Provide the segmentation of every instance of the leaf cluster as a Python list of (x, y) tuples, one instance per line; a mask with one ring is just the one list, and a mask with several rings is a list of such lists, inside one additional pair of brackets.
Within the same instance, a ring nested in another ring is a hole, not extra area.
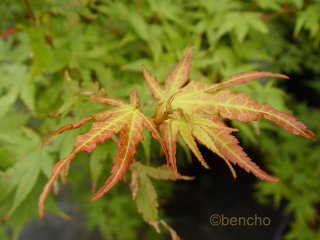
[[(1, 0), (0, 5), (1, 18), (0, 27), (0, 130), (1, 134), (0, 147), (0, 216), (6, 220), (0, 223), (0, 235), (5, 239), (10, 231), (16, 239), (29, 222), (37, 217), (36, 201), (54, 163), (59, 159), (64, 159), (71, 151), (77, 135), (85, 134), (94, 118), (86, 125), (57, 137), (41, 150), (37, 147), (44, 135), (62, 125), (75, 123), (82, 118), (110, 109), (93, 101), (78, 101), (84, 98), (95, 96), (124, 99), (129, 96), (132, 89), (137, 89), (140, 96), (140, 112), (149, 117), (155, 113), (154, 106), (163, 104), (151, 99), (147, 85), (142, 82), (141, 65), (145, 65), (158, 79), (162, 90), (166, 85), (165, 80), (169, 70), (190, 44), (195, 46), (190, 79), (200, 80), (201, 85), (219, 83), (218, 79), (224, 79), (238, 72), (251, 71), (263, 71), (282, 72), (291, 77), (291, 81), (261, 80), (234, 86), (230, 89), (207, 92), (212, 100), (225, 95), (236, 96), (240, 92), (248, 94), (250, 102), (266, 104), (281, 112), (290, 113), (290, 109), (318, 134), (319, 83), (319, 1), (258, 0), (253, 2), (232, 0), (164, 1), (149, 0), (137, 1), (109, 1), (37, 0), (33, 1)], [(305, 239), (302, 233), (314, 240), (319, 220), (314, 214), (319, 204), (319, 197), (308, 194), (318, 192), (317, 179), (319, 165), (316, 159), (319, 142), (306, 142), (279, 130), (276, 126), (262, 120), (244, 124), (239, 121), (232, 121), (225, 131), (237, 128), (239, 132), (229, 132), (240, 138), (242, 143), (263, 151), (262, 157), (268, 171), (281, 180), (278, 184), (258, 183), (257, 192), (265, 198), (272, 196), (285, 206), (290, 205), (289, 212), (295, 216), (289, 232), (291, 239)], [(83, 200), (80, 205), (89, 207), (83, 211), (87, 225), (111, 238), (122, 239), (134, 239), (141, 228), (140, 216), (132, 211), (126, 211), (120, 214), (120, 209), (132, 209), (127, 189), (120, 186), (108, 193), (107, 198), (84, 205), (89, 191), (103, 185), (103, 174), (112, 168), (112, 161), (120, 135), (114, 136), (105, 144), (100, 144), (92, 154), (79, 153), (75, 162), (70, 167), (69, 181), (72, 186), (73, 203)], [(160, 129), (156, 123), (160, 137), (167, 122), (182, 122), (174, 117), (187, 118), (182, 128), (188, 132), (193, 124), (193, 106), (187, 107), (194, 98), (186, 99), (180, 91), (172, 99), (168, 109), (161, 108), (151, 120), (163, 121)], [(138, 162), (162, 164), (159, 147), (148, 132), (143, 130), (142, 148), (138, 145), (135, 157)], [(177, 152), (176, 156), (178, 167), (185, 165), (183, 151), (190, 157), (191, 150), (187, 147), (179, 129)], [(66, 217), (57, 206), (57, 200), (66, 194), (54, 198), (50, 193), (46, 206), (49, 211)], [(208, 106), (210, 114), (219, 115), (214, 121), (229, 118), (220, 103), (219, 107)], [(117, 223), (130, 216), (131, 221), (125, 230), (117, 228)], [(105, 220), (115, 219), (113, 224), (106, 226)], [(53, 189), (59, 190), (61, 185), (55, 183)], [(292, 91), (296, 89), (296, 95), (292, 99)], [(155, 186), (156, 190), (161, 197), (160, 189)], [(190, 132), (194, 141), (199, 140)], [(160, 210), (159, 218), (164, 218)], [(171, 196), (168, 189), (166, 197)], [(181, 112), (181, 104), (185, 110)]]

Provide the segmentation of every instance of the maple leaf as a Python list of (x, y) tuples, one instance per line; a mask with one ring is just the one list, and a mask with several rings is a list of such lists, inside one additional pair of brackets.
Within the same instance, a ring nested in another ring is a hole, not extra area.
[(263, 171), (252, 161), (238, 144), (238, 140), (230, 133), (235, 130), (228, 128), (221, 122), (220, 117), (246, 122), (254, 121), (263, 118), (270, 120), (282, 127), (288, 132), (308, 138), (312, 138), (316, 135), (311, 131), (302, 123), (289, 114), (278, 111), (267, 105), (261, 105), (243, 93), (234, 93), (228, 90), (223, 89), (236, 85), (245, 83), (254, 80), (267, 77), (288, 78), (287, 76), (275, 73), (253, 71), (241, 73), (232, 76), (217, 84), (208, 84), (193, 80), (187, 83), (191, 66), (192, 49), (189, 49), (186, 54), (178, 63), (166, 79), (165, 86), (161, 86), (157, 79), (143, 66), (142, 69), (143, 75), (151, 93), (158, 101), (156, 112), (153, 117), (155, 122), (159, 127), (168, 150), (168, 162), (177, 173), (176, 162), (176, 144), (179, 134), (190, 149), (204, 167), (208, 168), (207, 164), (204, 160), (197, 146), (196, 141), (204, 145), (210, 150), (220, 156), (228, 165), (234, 177), (235, 173), (229, 162), (237, 164), (260, 179), (273, 182), (278, 180)]
[(113, 187), (124, 176), (128, 169), (128, 167), (135, 154), (137, 145), (143, 140), (142, 130), (145, 128), (151, 133), (154, 138), (160, 142), (166, 155), (167, 155), (166, 147), (159, 134), (154, 123), (139, 110), (139, 98), (135, 90), (130, 95), (130, 105), (121, 100), (106, 98), (91, 97), (90, 100), (105, 104), (117, 106), (114, 109), (108, 110), (85, 118), (74, 124), (70, 124), (62, 127), (47, 136), (46, 140), (54, 135), (59, 134), (67, 130), (78, 128), (92, 119), (96, 121), (92, 124), (92, 128), (87, 133), (80, 135), (76, 138), (73, 151), (65, 158), (56, 163), (52, 169), (52, 173), (40, 196), (39, 203), (39, 212), (40, 216), (44, 216), (44, 204), (48, 194), (53, 184), (61, 173), (65, 170), (67, 166), (75, 157), (78, 152), (91, 152), (95, 149), (97, 144), (102, 143), (113, 136), (113, 134), (119, 134), (118, 148), (114, 160), (114, 165), (111, 172), (111, 176), (106, 181), (104, 185), (92, 196), (92, 200), (95, 200), (101, 197)]
[(289, 78), (285, 75), (274, 73), (253, 71), (236, 74), (217, 84), (208, 84), (193, 80), (188, 83), (191, 66), (192, 48), (190, 48), (173, 69), (166, 79), (164, 86), (142, 65), (142, 70), (145, 81), (151, 93), (158, 102), (155, 113), (151, 119), (147, 117), (139, 110), (139, 97), (134, 90), (130, 95), (130, 104), (118, 99), (94, 97), (88, 99), (100, 103), (114, 106), (114, 108), (92, 115), (88, 116), (73, 124), (65, 125), (49, 134), (44, 140), (68, 130), (78, 128), (90, 121), (94, 121), (91, 128), (87, 133), (77, 136), (73, 150), (69, 155), (54, 165), (51, 176), (44, 188), (39, 200), (39, 215), (44, 216), (44, 203), (53, 184), (79, 152), (93, 152), (96, 148), (97, 144), (102, 143), (114, 135), (118, 135), (118, 148), (114, 158), (114, 165), (111, 170), (111, 174), (102, 187), (92, 196), (92, 201), (100, 198), (112, 188), (124, 177), (135, 155), (137, 146), (143, 139), (142, 131), (145, 127), (161, 145), (167, 160), (167, 166), (155, 168), (135, 162), (131, 165), (131, 186), (133, 198), (137, 204), (138, 210), (142, 215), (145, 221), (150, 224), (159, 232), (159, 223), (170, 232), (172, 239), (179, 239), (178, 235), (169, 225), (159, 218), (157, 210), (157, 195), (150, 178), (175, 180), (180, 179), (188, 180), (192, 178), (179, 175), (176, 164), (176, 144), (182, 139), (183, 143), (195, 156), (205, 168), (209, 168), (198, 147), (198, 143), (203, 145), (224, 160), (235, 178), (236, 174), (231, 164), (235, 164), (263, 180), (275, 182), (279, 179), (269, 175), (258, 167), (241, 148), (238, 141), (232, 134), (237, 129), (228, 127), (223, 123), (223, 118), (245, 122), (255, 121), (262, 118), (272, 121), (291, 133), (308, 138), (312, 138), (316, 135), (302, 123), (287, 113), (280, 112), (265, 104), (261, 105), (243, 93), (236, 93), (224, 89), (258, 79), (268, 77)]
[(152, 95), (161, 102), (168, 99), (178, 91), (188, 80), (189, 75), (191, 67), (192, 52), (192, 48), (190, 48), (182, 59), (178, 63), (171, 72), (166, 79), (165, 88), (161, 87), (157, 79), (149, 72), (145, 66), (142, 66), (142, 70), (145, 81), (149, 88)]
[(157, 232), (160, 232), (159, 223), (161, 223), (170, 233), (173, 239), (179, 239), (175, 231), (163, 221), (164, 220), (159, 219), (158, 209), (157, 195), (156, 191), (152, 183), (151, 178), (161, 180), (171, 180), (173, 181), (181, 179), (186, 180), (192, 180), (193, 177), (184, 176), (179, 174), (176, 174), (166, 165), (161, 166), (156, 168), (154, 167), (144, 165), (138, 162), (134, 162), (130, 167), (131, 173), (131, 181), (130, 186), (132, 193), (132, 197), (136, 202), (138, 210), (142, 215), (145, 221), (154, 227)]

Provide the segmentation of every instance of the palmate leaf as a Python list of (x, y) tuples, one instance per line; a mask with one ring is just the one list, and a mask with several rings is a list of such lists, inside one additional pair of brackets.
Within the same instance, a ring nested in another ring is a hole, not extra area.
[(161, 166), (156, 168), (144, 165), (138, 162), (134, 162), (130, 167), (131, 173), (131, 183), (130, 185), (132, 193), (132, 197), (136, 202), (138, 210), (142, 215), (145, 221), (154, 227), (157, 232), (160, 232), (159, 223), (161, 223), (164, 227), (168, 229), (171, 235), (177, 236), (174, 230), (171, 229), (164, 221), (159, 218), (158, 209), (157, 194), (155, 189), (152, 183), (151, 178), (161, 180), (173, 180), (173, 181), (181, 179), (186, 180), (192, 180), (193, 177), (184, 176), (175, 173), (166, 165)]
[(102, 187), (93, 195), (92, 200), (100, 198), (118, 183), (127, 172), (136, 152), (137, 145), (143, 140), (143, 131), (145, 127), (161, 145), (167, 160), (167, 166), (158, 168), (147, 167), (135, 162), (130, 168), (132, 173), (131, 190), (139, 211), (147, 222), (159, 230), (159, 223), (170, 232), (173, 239), (179, 238), (172, 228), (159, 218), (157, 210), (157, 195), (150, 178), (175, 180), (180, 179), (190, 179), (179, 174), (176, 165), (176, 145), (181, 139), (187, 149), (192, 152), (205, 168), (209, 168), (198, 147), (198, 142), (223, 159), (231, 170), (233, 177), (237, 176), (231, 164), (235, 164), (263, 180), (274, 182), (279, 180), (269, 175), (258, 167), (248, 156), (239, 145), (238, 141), (232, 134), (236, 129), (228, 127), (222, 122), (224, 118), (246, 122), (255, 121), (262, 118), (272, 121), (291, 133), (308, 138), (314, 138), (315, 134), (302, 123), (287, 113), (280, 112), (267, 105), (262, 105), (241, 93), (234, 93), (226, 88), (258, 79), (274, 77), (281, 78), (289, 78), (285, 75), (274, 73), (253, 71), (236, 74), (219, 83), (213, 84), (202, 83), (194, 80), (188, 82), (191, 67), (192, 49), (191, 47), (170, 73), (166, 79), (164, 86), (142, 65), (142, 72), (147, 85), (151, 93), (158, 103), (155, 109), (155, 113), (152, 118), (146, 117), (139, 109), (139, 97), (134, 90), (130, 95), (130, 104), (118, 99), (94, 97), (88, 99), (92, 101), (114, 106), (114, 108), (86, 117), (75, 123), (64, 126), (49, 134), (45, 140), (57, 134), (61, 134), (65, 131), (81, 127), (89, 121), (93, 120), (92, 128), (86, 133), (78, 136), (75, 141), (73, 150), (69, 155), (54, 165), (51, 175), (40, 197), (39, 204), (39, 215), (44, 216), (44, 203), (53, 184), (79, 152), (91, 152), (95, 150), (97, 145), (111, 138), (114, 134), (118, 136), (118, 148), (114, 158), (114, 164), (110, 176)]
[(165, 97), (165, 93), (159, 83), (157, 79), (153, 76), (151, 74), (146, 68), (145, 66), (142, 66), (142, 72), (147, 85), (151, 93), (156, 99), (160, 100), (164, 98)]
[(15, 160), (15, 163), (3, 171), (0, 171), (0, 186), (3, 191), (1, 191), (0, 200), (1, 206), (7, 206), (1, 209), (0, 210), (0, 220), (7, 220), (14, 215), (19, 213), (18, 209), (23, 208), (26, 203), (26, 200), (36, 188), (37, 182), (43, 173), (46, 177), (49, 169), (52, 167), (53, 159), (49, 151), (39, 149), (39, 145), (41, 141), (40, 135), (28, 128), (10, 128), (8, 129), (2, 129), (0, 136), (0, 143), (7, 143), (10, 149), (14, 150), (15, 155), (9, 156)]
[(167, 94), (167, 96), (171, 96), (177, 92), (188, 80), (188, 79), (190, 72), (191, 66), (192, 52), (192, 48), (190, 48), (185, 55), (178, 63), (174, 68), (167, 78), (165, 83), (165, 87)]
[(230, 91), (222, 91), (212, 96), (212, 104), (211, 106), (213, 111), (218, 113), (222, 116), (226, 118), (247, 122), (257, 120), (261, 118), (264, 118), (274, 122), (289, 132), (298, 135), (308, 138), (312, 138), (316, 135), (314, 133), (307, 129), (307, 127), (292, 116), (286, 113), (278, 111), (267, 105), (261, 105), (252, 99), (248, 96), (242, 93), (233, 93)]
[(163, 148), (166, 155), (167, 155), (166, 147), (156, 129), (156, 127), (152, 121), (142, 114), (138, 108), (139, 106), (139, 99), (137, 94), (134, 90), (130, 96), (131, 104), (127, 104), (121, 100), (117, 100), (108, 98), (92, 98), (91, 100), (103, 103), (117, 106), (116, 108), (84, 118), (77, 123), (64, 126), (53, 132), (53, 134), (49, 134), (50, 137), (56, 134), (59, 134), (66, 130), (77, 128), (81, 126), (91, 119), (97, 120), (93, 124), (91, 130), (85, 134), (78, 136), (75, 142), (74, 150), (65, 158), (54, 165), (51, 176), (44, 188), (39, 200), (39, 212), (40, 216), (44, 216), (44, 204), (48, 194), (53, 184), (61, 173), (65, 170), (67, 166), (75, 157), (78, 152), (91, 152), (95, 149), (97, 144), (101, 143), (112, 137), (113, 134), (119, 134), (118, 148), (114, 160), (114, 165), (110, 176), (102, 187), (93, 195), (92, 200), (98, 199), (111, 189), (125, 174), (132, 159), (136, 151), (137, 144), (143, 139), (142, 132), (144, 127), (151, 132), (152, 136), (159, 141)]
[[(181, 135), (186, 144), (205, 168), (209, 168), (209, 167), (203, 158), (196, 144), (195, 140), (196, 140), (205, 146), (214, 153), (215, 153), (225, 160), (234, 176), (235, 176), (235, 172), (228, 161), (238, 165), (247, 171), (252, 173), (259, 178), (265, 180), (273, 182), (277, 181), (277, 179), (270, 176), (259, 168), (256, 164), (255, 165), (239, 145), (237, 139), (230, 134), (232, 131), (236, 131), (236, 129), (229, 128), (217, 119), (215, 121), (207, 120), (211, 117), (206, 118), (204, 114), (200, 117), (196, 115), (188, 116), (185, 113), (175, 117), (175, 118), (166, 120), (163, 124), (167, 125), (167, 129), (171, 129), (175, 128)], [(164, 140), (167, 146), (176, 144), (177, 139), (170, 139), (173, 141), (168, 144), (168, 138), (164, 137)], [(171, 156), (169, 152), (172, 164), (175, 164), (175, 156)], [(170, 151), (169, 146), (168, 149)]]
[(163, 139), (166, 145), (168, 152), (168, 162), (169, 166), (173, 169), (174, 172), (177, 172), (176, 159), (176, 144), (178, 137), (178, 126), (174, 124), (170, 124), (170, 121), (168, 120), (162, 123), (160, 127), (160, 128), (163, 135)]
[(178, 63), (171, 72), (166, 79), (165, 87), (162, 87), (156, 78), (147, 70), (145, 66), (142, 66), (142, 70), (144, 78), (148, 86), (151, 93), (154, 97), (160, 101), (164, 101), (168, 99), (180, 89), (188, 80), (189, 75), (191, 67), (192, 52), (192, 48), (190, 48), (182, 59)]
[[(152, 94), (159, 101), (158, 106), (154, 115), (154, 121), (159, 127), (168, 150), (169, 164), (173, 166), (173, 170), (177, 172), (176, 165), (176, 144), (179, 133), (187, 145), (204, 167), (209, 168), (197, 147), (195, 140), (199, 142), (224, 159), (235, 177), (235, 173), (228, 161), (238, 165), (261, 179), (274, 182), (276, 178), (270, 176), (257, 167), (258, 166), (252, 162), (239, 145), (237, 139), (231, 135), (232, 130), (226, 128), (222, 129), (223, 124), (219, 119), (220, 116), (226, 118), (246, 122), (254, 121), (263, 118), (270, 120), (282, 127), (288, 132), (308, 138), (312, 138), (316, 135), (311, 131), (302, 123), (289, 114), (278, 111), (267, 105), (261, 105), (246, 95), (241, 93), (234, 93), (228, 90), (223, 89), (236, 85), (245, 83), (254, 80), (267, 77), (288, 78), (287, 76), (275, 73), (253, 71), (236, 74), (217, 84), (207, 84), (192, 80), (185, 86), (190, 71), (191, 63), (192, 49), (189, 49), (186, 55), (182, 58), (166, 80), (165, 87), (160, 86), (159, 81), (143, 67), (144, 78)], [(203, 118), (203, 113), (207, 114)]]
[(188, 106), (183, 109), (189, 113), (196, 111), (199, 109), (204, 109), (208, 110), (214, 114), (219, 114), (225, 118), (246, 122), (254, 121), (263, 118), (270, 120), (277, 124), (289, 132), (294, 134), (303, 136), (307, 138), (313, 138), (314, 135), (305, 125), (289, 114), (282, 112), (280, 112), (267, 105), (261, 105), (257, 102), (251, 99), (248, 95), (241, 93), (234, 93), (228, 90), (220, 91), (214, 94), (202, 93), (198, 93), (192, 97), (188, 95), (184, 96), (185, 95), (177, 96), (172, 102), (173, 108), (180, 108), (183, 106)]

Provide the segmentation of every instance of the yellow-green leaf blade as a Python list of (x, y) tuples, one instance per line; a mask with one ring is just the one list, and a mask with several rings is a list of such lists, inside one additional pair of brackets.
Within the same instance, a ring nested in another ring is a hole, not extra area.
[(253, 100), (248, 96), (242, 93), (233, 93), (230, 91), (222, 91), (212, 96), (212, 101), (210, 105), (213, 111), (220, 113), (220, 115), (226, 118), (237, 120), (245, 122), (257, 120), (261, 118), (265, 118), (277, 124), (282, 127), (287, 131), (294, 134), (303, 136), (307, 138), (312, 138), (316, 135), (312, 131), (308, 130), (306, 126), (288, 113), (280, 112), (267, 105), (261, 105), (257, 102)]
[(237, 139), (228, 133), (222, 130), (216, 131), (210, 131), (209, 133), (213, 140), (217, 149), (225, 158), (233, 163), (238, 165), (244, 169), (248, 172), (250, 172), (260, 179), (272, 182), (275, 182), (279, 180), (275, 178), (263, 171), (253, 162), (251, 160), (243, 150), (238, 144), (239, 143)]
[(168, 166), (169, 166), (174, 170), (172, 171), (177, 172), (176, 159), (176, 144), (178, 137), (178, 129), (176, 125), (174, 125), (172, 120), (167, 120), (162, 124), (160, 128), (163, 136), (164, 145), (165, 144), (168, 151), (168, 156), (167, 160)]
[(145, 66), (142, 66), (142, 70), (145, 81), (151, 93), (155, 98), (159, 100), (164, 98), (165, 96), (164, 92), (161, 87), (158, 80), (149, 72)]
[(97, 144), (102, 143), (107, 139), (109, 139), (114, 133), (118, 133), (122, 127), (126, 119), (130, 116), (131, 112), (125, 112), (125, 113), (109, 117), (106, 121), (98, 122), (94, 122), (92, 126), (91, 130), (84, 134), (77, 136), (75, 144), (78, 153), (80, 151), (85, 152), (91, 152), (95, 149)]
[(137, 171), (133, 166), (131, 169), (132, 173), (132, 178), (130, 186), (132, 191), (133, 200), (135, 200), (137, 205), (138, 210), (142, 215), (144, 220), (155, 228), (157, 232), (161, 232), (158, 225), (159, 224), (158, 205), (157, 199), (157, 194), (153, 185), (149, 177), (145, 173)]
[(92, 119), (91, 115), (86, 117), (73, 124), (69, 124), (65, 125), (46, 135), (42, 143), (42, 145), (45, 145), (51, 137), (55, 136), (56, 135), (61, 134), (66, 131), (69, 130), (78, 128), (87, 123), (88, 121)]
[(144, 115), (145, 114), (140, 113), (140, 116), (142, 120), (144, 127), (150, 132), (154, 139), (155, 138), (159, 142), (164, 152), (168, 163), (170, 162), (170, 158), (171, 158), (169, 154), (167, 145), (165, 143), (158, 132), (157, 128), (153, 121)]
[(91, 152), (96, 148), (96, 144), (104, 142), (107, 139), (111, 137), (113, 133), (118, 132), (123, 124), (122, 122), (128, 117), (129, 112), (122, 112), (122, 114), (114, 115), (103, 122), (97, 122), (93, 123), (92, 129), (88, 133), (78, 136), (75, 143), (75, 148), (70, 154), (70, 155), (56, 163), (53, 168), (51, 175), (46, 184), (40, 196), (39, 201), (39, 214), (42, 218), (45, 212), (44, 205), (48, 195), (54, 183), (57, 179), (60, 174), (65, 170), (67, 166), (75, 157), (78, 152), (82, 151), (86, 151)]
[(232, 166), (229, 162), (225, 157), (219, 150), (215, 144), (215, 143), (209, 133), (207, 132), (216, 131), (220, 129), (214, 128), (213, 129), (207, 126), (203, 126), (194, 124), (193, 129), (193, 134), (195, 138), (196, 138), (198, 142), (205, 146), (214, 153), (221, 157), (225, 162), (229, 168), (234, 178), (236, 178), (236, 173)]
[(287, 79), (289, 78), (285, 75), (277, 73), (266, 72), (252, 71), (248, 71), (250, 72), (245, 72), (239, 73), (229, 77), (220, 83), (212, 87), (211, 90), (209, 87), (207, 91), (211, 92), (216, 91), (223, 88), (227, 88), (236, 85), (246, 83), (253, 80), (257, 80), (258, 79), (267, 77), (272, 78), (282, 78)]
[(109, 105), (116, 106), (120, 106), (118, 107), (129, 105), (126, 102), (120, 99), (115, 99), (107, 97), (94, 97), (96, 96), (88, 98), (87, 98), (88, 100), (104, 104)]
[(114, 161), (114, 165), (111, 172), (111, 176), (107, 180), (103, 186), (92, 196), (92, 200), (95, 200), (101, 197), (111, 189), (117, 182), (123, 178), (129, 166), (130, 162), (134, 156), (136, 152), (136, 148), (138, 144), (143, 138), (142, 132), (143, 128), (142, 120), (137, 110), (132, 113), (131, 119), (129, 123), (122, 129), (120, 133), (120, 137), (118, 145), (118, 149), (115, 156)]
[(199, 149), (198, 148), (196, 143), (192, 135), (192, 128), (191, 124), (183, 120), (180, 120), (178, 124), (179, 126), (179, 131), (184, 141), (197, 158), (204, 167), (208, 169), (209, 167), (203, 158), (203, 157)]
[(157, 167), (153, 167), (141, 164), (140, 162), (135, 162), (132, 167), (137, 170), (140, 174), (142, 173), (147, 175), (152, 178), (160, 180), (174, 180), (172, 181), (179, 180), (190, 180), (194, 179), (194, 177), (186, 176), (181, 175), (174, 172), (168, 165), (164, 165)]
[(285, 75), (276, 73), (266, 72), (252, 71), (248, 71), (250, 72), (245, 72), (236, 74), (232, 76), (217, 84), (209, 84), (193, 80), (188, 83), (182, 90), (180, 96), (180, 98), (185, 99), (194, 99), (202, 95), (203, 93), (208, 92), (214, 92), (221, 89), (230, 87), (232, 86), (241, 84), (254, 80), (267, 77), (272, 78), (282, 78), (287, 79), (289, 78)]
[[(159, 219), (158, 209), (157, 194), (155, 189), (150, 178), (165, 180), (179, 180), (177, 179), (190, 180), (194, 178), (190, 177), (184, 176), (174, 173), (168, 166), (164, 165), (159, 167), (153, 167), (144, 165), (139, 162), (135, 162), (130, 166), (131, 174), (131, 181), (130, 186), (132, 193), (133, 200), (135, 200), (137, 205), (138, 210), (142, 215), (145, 221), (151, 225), (159, 232), (160, 230), (158, 225), (161, 223), (163, 224), (163, 221)], [(174, 231), (167, 228), (173, 236)]]
[(166, 88), (168, 96), (170, 96), (178, 91), (188, 80), (188, 79), (190, 72), (191, 66), (192, 52), (192, 48), (189, 48), (186, 54), (185, 55), (178, 63), (174, 68), (169, 75), (166, 80)]

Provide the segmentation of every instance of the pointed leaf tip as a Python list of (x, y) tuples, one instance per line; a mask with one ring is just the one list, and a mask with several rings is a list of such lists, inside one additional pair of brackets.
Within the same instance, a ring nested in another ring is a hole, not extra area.
[(136, 153), (136, 148), (139, 142), (143, 140), (143, 136), (142, 133), (143, 129), (143, 125), (141, 117), (138, 113), (133, 113), (131, 117), (131, 121), (126, 125), (124, 127), (120, 132), (120, 137), (116, 154), (114, 160), (114, 165), (111, 172), (111, 176), (107, 179), (104, 185), (92, 196), (92, 200), (95, 200), (101, 197), (105, 194), (119, 182), (123, 178), (126, 173), (131, 161)]
[(233, 75), (227, 78), (218, 84), (211, 86), (213, 87), (208, 87), (208, 92), (213, 92), (221, 89), (230, 87), (236, 85), (242, 84), (255, 80), (263, 78), (276, 78), (289, 79), (289, 77), (285, 75), (277, 73), (268, 72), (250, 71), (248, 72), (244, 72)]
[(41, 148), (45, 146), (49, 140), (51, 138), (56, 135), (57, 135), (61, 134), (66, 131), (78, 128), (82, 126), (88, 122), (88, 121), (92, 119), (92, 116), (88, 116), (84, 118), (73, 124), (68, 124), (61, 127), (50, 133), (45, 136), (41, 144)]
[(163, 90), (162, 89), (159, 82), (147, 69), (143, 64), (142, 67), (142, 71), (144, 79), (151, 93), (155, 98), (159, 100), (164, 98), (165, 95)]
[(136, 108), (139, 108), (140, 106), (140, 99), (136, 89), (135, 89), (131, 91), (130, 96), (130, 101), (132, 106)]
[(279, 180), (274, 177), (269, 175), (258, 167), (247, 155), (239, 145), (238, 140), (233, 136), (222, 130), (218, 130), (220, 131), (210, 133), (211, 136), (216, 145), (216, 147), (224, 158), (229, 161), (240, 166), (240, 167), (244, 169), (248, 172), (250, 172), (260, 179), (265, 180), (271, 182), (276, 182)]
[(316, 136), (312, 131), (308, 130), (306, 126), (288, 113), (280, 112), (265, 104), (261, 105), (257, 102), (251, 99), (248, 95), (241, 93), (234, 93), (228, 90), (227, 90), (216, 93), (212, 98), (212, 110), (215, 111), (225, 118), (246, 122), (253, 121), (263, 118), (270, 120), (277, 124), (287, 131), (291, 133), (312, 139)]
[[(131, 161), (135, 153), (138, 143), (142, 141), (143, 137), (142, 133), (143, 129), (143, 119), (146, 118), (138, 109), (134, 109), (128, 104), (109, 98), (98, 98), (97, 101), (104, 103), (115, 103), (116, 107), (112, 109), (90, 116), (74, 124), (68, 125), (57, 130), (53, 134), (58, 134), (66, 130), (79, 127), (89, 120), (92, 119), (97, 120), (93, 124), (91, 129), (86, 134), (78, 135), (75, 141), (75, 147), (71, 154), (66, 158), (58, 162), (54, 167), (51, 175), (40, 196), (39, 203), (39, 215), (44, 216), (44, 204), (53, 184), (57, 178), (63, 171), (72, 159), (80, 152), (91, 152), (95, 149), (97, 145), (112, 137), (113, 134), (118, 134), (120, 138), (117, 152), (115, 156), (114, 165), (112, 169), (111, 175), (107, 180), (104, 186), (100, 188), (96, 194), (91, 198), (94, 200), (100, 198), (114, 186), (124, 176)], [(139, 98), (136, 91), (133, 91), (130, 96), (130, 100), (136, 108), (139, 102)], [(149, 131), (153, 131), (153, 136), (156, 136), (156, 127), (152, 126), (154, 128)], [(149, 123), (148, 127), (151, 128)]]
[(163, 136), (163, 140), (166, 146), (168, 152), (167, 163), (169, 167), (173, 170), (173, 172), (177, 174), (176, 157), (176, 143), (178, 139), (178, 128), (174, 125), (172, 124), (170, 120), (169, 120), (162, 123), (160, 129), (161, 131)]
[(108, 97), (98, 97), (92, 96), (94, 97), (85, 98), (86, 100), (93, 101), (104, 104), (108, 105), (117, 106), (122, 106), (126, 105), (126, 102), (120, 99), (115, 99)]
[(52, 186), (57, 179), (59, 175), (63, 172), (66, 167), (67, 167), (68, 163), (74, 159), (76, 155), (75, 151), (73, 151), (69, 156), (60, 161), (56, 163), (52, 169), (52, 173), (50, 177), (42, 191), (39, 198), (38, 207), (38, 211), (39, 215), (41, 218), (44, 217), (45, 213), (45, 202), (52, 187)]
[(187, 52), (183, 58), (181, 58), (177, 65), (174, 68), (169, 75), (166, 80), (166, 89), (168, 90), (167, 94), (170, 96), (178, 91), (188, 80), (190, 72), (191, 67), (192, 53), (193, 48), (188, 48)]

